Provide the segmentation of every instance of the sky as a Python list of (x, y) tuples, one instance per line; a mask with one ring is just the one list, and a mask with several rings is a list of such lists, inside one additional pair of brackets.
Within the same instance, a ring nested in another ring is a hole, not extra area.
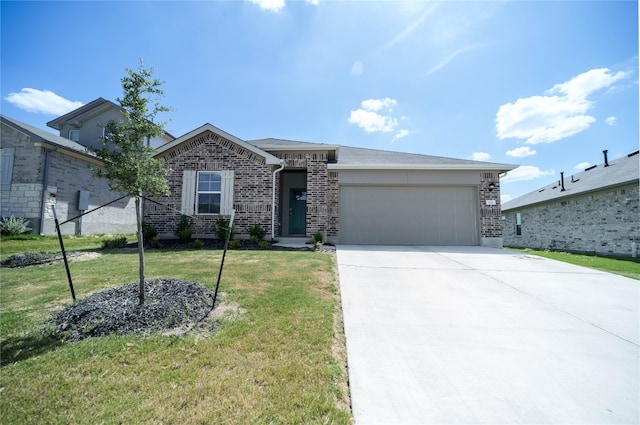
[(239, 0), (235, 1), (31, 1), (0, 1), (0, 113), (54, 133), (45, 123), (99, 97), (115, 101), (122, 96), (121, 78), (142, 61), (163, 82), (163, 104), (174, 109), (161, 117), (169, 121), (164, 128), (176, 138), (208, 122), (244, 140), (271, 137), (520, 165), (500, 179), (503, 203), (566, 176), (604, 162), (602, 150), (607, 149), (610, 161), (639, 149), (638, 1), (442, 1)]

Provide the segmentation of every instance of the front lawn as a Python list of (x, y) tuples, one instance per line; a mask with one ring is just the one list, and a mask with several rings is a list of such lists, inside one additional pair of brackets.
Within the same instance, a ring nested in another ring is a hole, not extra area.
[[(60, 264), (1, 270), (0, 329), (0, 423), (94, 424), (98, 423), (231, 424), (352, 423), (348, 395), (345, 351), (334, 255), (325, 253), (270, 251), (228, 251), (221, 286), (224, 303), (237, 305), (236, 313), (219, 320), (211, 334), (200, 332), (183, 336), (111, 336), (63, 343), (42, 333), (42, 322), (71, 302), (64, 266)], [(99, 258), (70, 263), (76, 294), (81, 299), (96, 291), (136, 281), (138, 256), (135, 249), (103, 251)], [(190, 250), (173, 251), (147, 250), (146, 255), (147, 279), (170, 277), (197, 282), (214, 289), (222, 251)], [(14, 241), (2, 242), (2, 258), (13, 252), (52, 250), (32, 240), (24, 240), (20, 251), (16, 250)], [(95, 248), (93, 239), (88, 245)]]
[(564, 252), (509, 248), (511, 250), (523, 252), (573, 264), (578, 265), (625, 276), (633, 279), (640, 280), (640, 260), (636, 258), (613, 258), (596, 256), (592, 255), (576, 254)]

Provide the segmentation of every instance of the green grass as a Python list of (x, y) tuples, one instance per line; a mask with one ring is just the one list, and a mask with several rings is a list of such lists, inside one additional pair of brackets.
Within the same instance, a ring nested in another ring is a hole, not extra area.
[(546, 251), (527, 249), (521, 249), (509, 248), (509, 249), (565, 262), (625, 276), (633, 279), (640, 280), (640, 260), (631, 258), (614, 258), (554, 251)]
[[(313, 252), (231, 251), (227, 253), (221, 286), (225, 302), (238, 304), (245, 312), (238, 316), (225, 318), (212, 336), (115, 336), (89, 339), (74, 343), (62, 343), (41, 332), (43, 320), (71, 302), (63, 264), (36, 266), (21, 269), (2, 269), (2, 296), (0, 300), (0, 392), (0, 423), (93, 424), (97, 423), (232, 424), (347, 424), (352, 422), (348, 399), (346, 360), (333, 255)], [(137, 251), (130, 250), (103, 251), (101, 258), (70, 263), (76, 293), (79, 299), (99, 290), (135, 281), (137, 277)], [(147, 278), (170, 277), (196, 281), (214, 289), (222, 252), (209, 250), (175, 251), (146, 250)], [(47, 251), (42, 240), (22, 240), (22, 251)], [(2, 241), (2, 255), (6, 257), (5, 248), (15, 253), (14, 241)], [(73, 242), (94, 250), (94, 240)]]
[[(57, 236), (43, 236), (31, 234), (22, 234), (24, 235), (4, 236), (0, 236), (0, 258), (4, 259), (10, 255), (29, 251), (36, 252), (40, 251), (51, 252), (59, 252), (60, 248), (59, 241)], [(102, 235), (96, 235), (92, 236), (63, 236), (63, 241), (66, 251), (100, 249), (103, 241), (113, 237)], [(128, 242), (135, 242), (137, 239), (135, 234), (131, 235), (126, 235)]]

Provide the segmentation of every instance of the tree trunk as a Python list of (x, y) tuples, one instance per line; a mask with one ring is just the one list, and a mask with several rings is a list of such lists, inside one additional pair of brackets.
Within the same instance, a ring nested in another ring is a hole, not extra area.
[(143, 305), (145, 301), (145, 285), (144, 262), (144, 246), (142, 226), (141, 205), (141, 197), (140, 195), (135, 198), (135, 203), (137, 223), (137, 237), (138, 241), (139, 261), (139, 305)]

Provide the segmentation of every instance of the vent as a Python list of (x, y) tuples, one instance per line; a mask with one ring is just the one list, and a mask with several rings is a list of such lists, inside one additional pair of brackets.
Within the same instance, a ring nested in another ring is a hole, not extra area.
[(640, 150), (633, 152), (627, 155), (629, 157), (631, 157), (639, 154), (640, 152)]
[(597, 167), (597, 165), (593, 165), (593, 166), (586, 168), (585, 167), (585, 171), (588, 171), (593, 169)]

